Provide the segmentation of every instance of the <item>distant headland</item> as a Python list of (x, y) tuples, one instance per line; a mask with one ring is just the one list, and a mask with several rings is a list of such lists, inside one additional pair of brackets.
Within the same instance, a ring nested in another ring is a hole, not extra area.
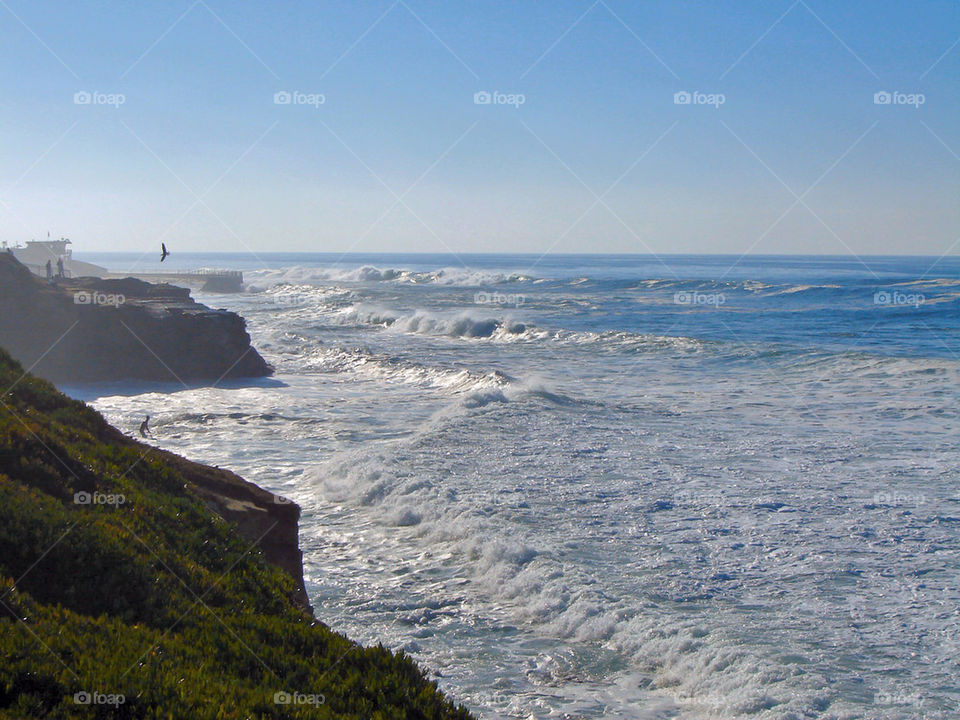
[(57, 383), (76, 383), (127, 380), (190, 382), (269, 376), (273, 370), (252, 346), (243, 317), (231, 312), (211, 309), (193, 300), (188, 289), (166, 284), (154, 284), (132, 278), (108, 279), (93, 277), (40, 277), (19, 261), (12, 251), (0, 252), (0, 344), (37, 375)]

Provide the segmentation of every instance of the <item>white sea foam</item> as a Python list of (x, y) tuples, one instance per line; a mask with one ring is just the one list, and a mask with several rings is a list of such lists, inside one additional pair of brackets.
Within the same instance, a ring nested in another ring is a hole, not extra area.
[(400, 382), (424, 387), (441, 388), (461, 393), (491, 391), (495, 392), (500, 388), (510, 383), (510, 377), (497, 371), (477, 372), (464, 369), (455, 369), (405, 361), (389, 356), (377, 354), (363, 347), (354, 349), (318, 347), (298, 358), (298, 368), (303, 372), (348, 373), (389, 382)]
[[(505, 620), (531, 628), (538, 636), (560, 638), (564, 643), (595, 644), (632, 659), (634, 677), (653, 692), (671, 700), (682, 717), (742, 717), (787, 718), (791, 707), (802, 717), (824, 701), (815, 689), (822, 677), (794, 677), (789, 668), (777, 667), (718, 629), (722, 623), (718, 616), (710, 625), (682, 613), (675, 615), (634, 598), (613, 596), (601, 581), (559, 557), (550, 540), (516, 532), (497, 507), (446, 492), (436, 480), (425, 478), (402, 464), (418, 443), (445, 433), (456, 419), (445, 415), (392, 453), (351, 453), (307, 474), (319, 501), (359, 507), (388, 527), (413, 528), (420, 544), (431, 549), (431, 556), (447, 558), (445, 565), (458, 569), (441, 592), (447, 594), (467, 579), (471, 597), (503, 612)], [(580, 678), (584, 670), (550, 655), (529, 675), (534, 685), (563, 686)]]
[(352, 283), (366, 283), (387, 282), (417, 284), (432, 284), (467, 287), (478, 287), (528, 281), (533, 278), (523, 273), (508, 273), (451, 267), (427, 271), (416, 271), (408, 269), (378, 268), (370, 265), (357, 268), (323, 268), (298, 266), (274, 270), (260, 270), (246, 273), (245, 278), (248, 288), (262, 288), (280, 284), (325, 285), (331, 282)]
[[(871, 278), (847, 282), (818, 270), (719, 282), (628, 277), (611, 261), (604, 279), (546, 269), (558, 281), (518, 280), (529, 299), (521, 308), (473, 304), (473, 293), (454, 283), (509, 279), (510, 273), (453, 279), (452, 273), (360, 269), (322, 278), (315, 267), (246, 275), (262, 292), (227, 297), (245, 315), (255, 344), (279, 370), (274, 384), (100, 396), (96, 405), (131, 432), (150, 412), (158, 445), (229, 468), (302, 504), (301, 536), (309, 590), (322, 620), (364, 642), (405, 649), (439, 673), (440, 686), (484, 716), (497, 719), (534, 717), (753, 720), (902, 720), (920, 713), (900, 700), (920, 695), (926, 720), (948, 718), (959, 701), (954, 662), (960, 643), (960, 596), (956, 588), (960, 508), (955, 488), (960, 364), (949, 350), (955, 326), (949, 283), (937, 279), (922, 289), (931, 306), (892, 312), (873, 307)], [(678, 311), (669, 299), (675, 289), (704, 286), (729, 294), (726, 307)]]
[(393, 332), (486, 341), (498, 343), (547, 342), (627, 350), (666, 349), (697, 351), (710, 344), (694, 338), (614, 331), (597, 332), (542, 328), (511, 314), (494, 316), (478, 311), (440, 312), (421, 310), (408, 313), (382, 306), (361, 303), (340, 308), (335, 319), (339, 324), (362, 326), (366, 325), (388, 328)]

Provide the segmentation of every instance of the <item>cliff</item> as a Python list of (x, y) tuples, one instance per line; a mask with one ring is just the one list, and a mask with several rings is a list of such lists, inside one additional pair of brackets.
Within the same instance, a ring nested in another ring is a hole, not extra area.
[(273, 371), (252, 346), (242, 317), (232, 312), (211, 309), (193, 300), (188, 289), (162, 284), (151, 284), (131, 278), (116, 280), (85, 278), (58, 280), (54, 285), (34, 275), (10, 253), (0, 253), (0, 344), (35, 374), (57, 383), (133, 380), (185, 382), (268, 376)]
[(172, 453), (146, 445), (128, 437), (104, 421), (97, 438), (118, 448), (127, 448), (147, 459), (156, 460), (181, 475), (184, 480), (184, 490), (199, 498), (217, 515), (235, 526), (238, 533), (250, 544), (255, 544), (266, 560), (283, 570), (294, 580), (295, 588), (292, 598), (296, 604), (307, 612), (312, 612), (305, 589), (302, 566), (302, 553), (299, 548), (298, 523), (300, 515), (300, 506), (247, 481), (230, 471), (193, 462)]
[(223, 470), (199, 465), (127, 438), (85, 404), (67, 398), (48, 383), (23, 372), (23, 368), (0, 349), (0, 477), (0, 718), (247, 718), (309, 718), (471, 720), (466, 710), (451, 703), (409, 658), (380, 647), (362, 648), (307, 614), (296, 537), (297, 507)]

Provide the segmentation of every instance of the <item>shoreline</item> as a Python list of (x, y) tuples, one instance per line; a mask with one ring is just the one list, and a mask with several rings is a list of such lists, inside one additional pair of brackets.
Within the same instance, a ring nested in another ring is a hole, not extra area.
[[(201, 718), (279, 716), (293, 697), (313, 706), (297, 709), (297, 717), (367, 717), (370, 712), (453, 720), (471, 720), (466, 708), (453, 703), (409, 656), (377, 646), (364, 647), (327, 627), (312, 607), (305, 586), (299, 505), (219, 466), (198, 463), (122, 432), (85, 402), (62, 391), (93, 400), (104, 392), (168, 392), (221, 385), (226, 388), (282, 386), (251, 344), (242, 316), (223, 310), (211, 310), (190, 298), (190, 290), (132, 280), (79, 279), (45, 283), (5, 253), (0, 259), (0, 381), (9, 387), (0, 405), (0, 587), (0, 654), (20, 660), (0, 670), (0, 711), (15, 709), (18, 717), (88, 717), (81, 697), (112, 697), (131, 718), (160, 713)], [(139, 343), (158, 359), (162, 372), (143, 372), (143, 364), (114, 347), (112, 361), (98, 366), (124, 328), (141, 321), (153, 332)], [(135, 299), (113, 307), (75, 304), (69, 293), (127, 291)], [(202, 372), (185, 374), (186, 382), (149, 348), (148, 342), (163, 346), (175, 363), (192, 351)], [(60, 340), (82, 323), (81, 331), (62, 343), (41, 337), (60, 313), (74, 320)], [(77, 670), (69, 660), (80, 645), (99, 649)], [(167, 662), (137, 660), (137, 655), (162, 649)], [(218, 714), (197, 709), (221, 693)], [(31, 620), (28, 638), (19, 638), (17, 621)], [(5, 346), (20, 337), (18, 359), (8, 355)], [(60, 384), (63, 391), (30, 372), (37, 369)], [(48, 362), (57, 347), (66, 363)], [(86, 359), (95, 372), (76, 371)], [(253, 362), (230, 374), (245, 357)], [(206, 658), (217, 658), (214, 673)], [(122, 674), (116, 666), (132, 663)]]
[(405, 654), (361, 645), (330, 629), (311, 609), (305, 590), (299, 536), (299, 506), (222, 468), (200, 464), (126, 436), (85, 403), (69, 398), (0, 351), (0, 382), (11, 388), (2, 396), (0, 420), (0, 654), (11, 661), (0, 666), (0, 709), (22, 717), (90, 717), (85, 697), (111, 697), (126, 717), (164, 716), (207, 718), (285, 717), (289, 697), (311, 699), (295, 716), (361, 718), (377, 712), (386, 716), (470, 720), (467, 710), (447, 699), (422, 668)]

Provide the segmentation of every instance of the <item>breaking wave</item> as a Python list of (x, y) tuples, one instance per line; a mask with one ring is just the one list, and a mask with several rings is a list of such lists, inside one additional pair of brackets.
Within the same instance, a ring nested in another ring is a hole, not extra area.
[(247, 288), (265, 288), (284, 283), (306, 285), (326, 284), (331, 282), (358, 283), (388, 282), (414, 284), (433, 284), (453, 286), (474, 287), (529, 281), (534, 278), (522, 273), (508, 273), (449, 267), (426, 271), (365, 266), (351, 269), (306, 267), (299, 266), (275, 270), (260, 270), (246, 273)]
[(447, 314), (422, 310), (405, 313), (392, 309), (362, 304), (342, 308), (337, 315), (338, 322), (345, 325), (382, 327), (393, 332), (499, 343), (552, 342), (568, 345), (579, 345), (632, 351), (660, 349), (699, 351), (711, 343), (688, 337), (634, 333), (626, 331), (608, 331), (596, 332), (541, 328), (529, 322), (521, 322), (508, 315), (493, 317), (466, 311)]

